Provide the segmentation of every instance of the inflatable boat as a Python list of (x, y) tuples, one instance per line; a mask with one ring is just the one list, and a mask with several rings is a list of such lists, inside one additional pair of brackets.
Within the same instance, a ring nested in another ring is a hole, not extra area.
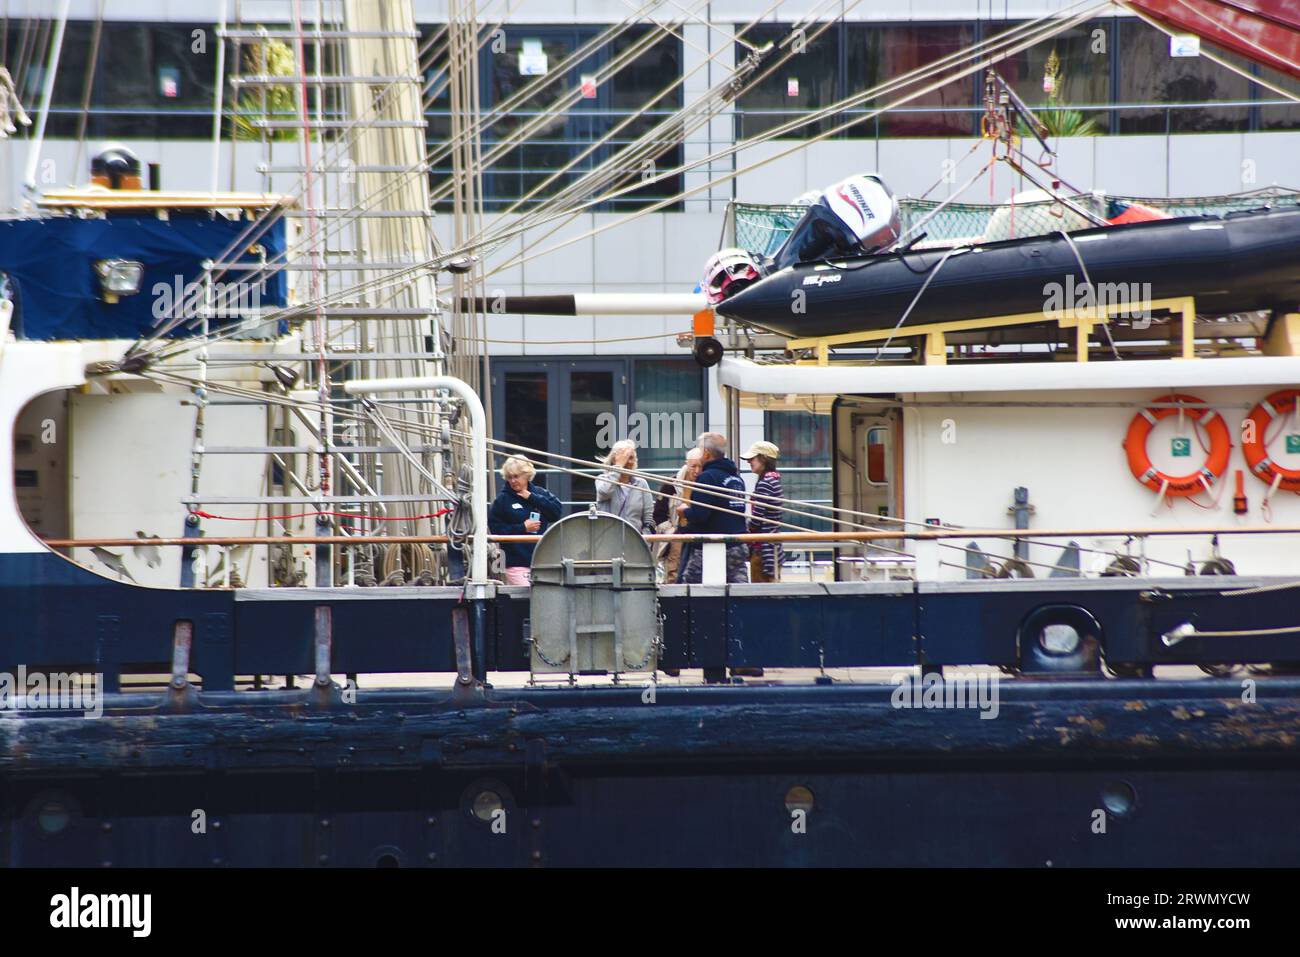
[[(1049, 320), (1055, 310), (1084, 309), (1104, 302), (1142, 316), (1145, 301), (1195, 296), (1198, 314), (1221, 314), (1263, 309), (1294, 310), (1300, 303), (1300, 208), (1262, 209), (1228, 214), (1138, 221), (1011, 240), (918, 250), (866, 251), (840, 256), (837, 249), (853, 245), (853, 237), (836, 237), (826, 207), (813, 207), (771, 261), (745, 273), (733, 263), (718, 271), (710, 292), (716, 314), (753, 326), (797, 338), (1040, 312)], [(886, 239), (894, 231), (882, 226)]]

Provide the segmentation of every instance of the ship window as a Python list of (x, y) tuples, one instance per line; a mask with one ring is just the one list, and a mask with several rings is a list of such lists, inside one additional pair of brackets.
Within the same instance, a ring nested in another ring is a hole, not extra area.
[(866, 459), (867, 469), (866, 480), (868, 484), (879, 486), (888, 485), (886, 460), (887, 453), (888, 429), (881, 427), (868, 430), (866, 440)]
[[(781, 453), (778, 465), (786, 501), (810, 503), (826, 506), (831, 505), (831, 420), (829, 416), (800, 411), (776, 411), (766, 413), (763, 438), (777, 445)], [(786, 519), (805, 528), (821, 531), (831, 531), (831, 523), (827, 520), (798, 515)], [(815, 514), (828, 514), (824, 508), (802, 509)]]

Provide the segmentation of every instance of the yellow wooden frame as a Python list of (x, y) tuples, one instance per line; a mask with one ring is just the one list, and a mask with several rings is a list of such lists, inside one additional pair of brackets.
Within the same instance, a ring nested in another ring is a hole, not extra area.
[(788, 340), (787, 347), (792, 350), (814, 349), (816, 354), (813, 360), (800, 360), (804, 364), (828, 365), (830, 348), (850, 344), (862, 344), (894, 338), (909, 338), (925, 336), (925, 364), (946, 365), (946, 333), (1055, 321), (1061, 328), (1076, 328), (1077, 361), (1088, 362), (1088, 339), (1094, 326), (1108, 320), (1113, 313), (1138, 309), (1167, 311), (1181, 314), (1181, 359), (1194, 359), (1194, 326), (1196, 313), (1194, 297), (1174, 297), (1100, 307), (1007, 315), (904, 327), (900, 329), (878, 329)]

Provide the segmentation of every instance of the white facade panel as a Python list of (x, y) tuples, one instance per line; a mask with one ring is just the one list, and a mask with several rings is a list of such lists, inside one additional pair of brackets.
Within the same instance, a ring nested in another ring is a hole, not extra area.
[(665, 354), (671, 357), (680, 357), (688, 354), (676, 346), (671, 333), (689, 328), (689, 321), (681, 317), (672, 318), (660, 316), (596, 316), (594, 327), (598, 340), (594, 345), (594, 353), (607, 355), (640, 354)]
[(486, 317), (486, 331), (489, 342), (488, 351), (490, 355), (520, 356), (525, 354), (524, 316), (500, 315), (488, 313)]
[(736, 168), (743, 171), (752, 166), (757, 168), (740, 173), (735, 182), (735, 195), (739, 200), (749, 202), (786, 202), (808, 188), (810, 148), (792, 150), (798, 141), (774, 140), (739, 149), (736, 154)]
[(666, 291), (688, 291), (701, 281), (704, 262), (720, 247), (722, 237), (723, 211), (713, 213), (659, 214), (664, 223), (663, 272)]
[(616, 285), (621, 289), (624, 284), (650, 284), (661, 285), (666, 281), (664, 247), (664, 217), (648, 214), (624, 226), (619, 226), (620, 214), (596, 214), (593, 218), (594, 228), (604, 230), (593, 238), (595, 276), (600, 284)]
[[(591, 355), (595, 353), (593, 341), (596, 337), (596, 324), (593, 316), (539, 316), (531, 315), (523, 318), (523, 337), (527, 343), (525, 355)], [(558, 294), (567, 291), (567, 287), (559, 286), (544, 287), (538, 286), (529, 289), (534, 294)]]
[[(881, 140), (879, 144), (879, 172), (894, 193), (899, 196), (920, 196), (941, 180), (945, 173), (945, 163), (949, 158), (948, 141), (943, 139), (927, 140), (898, 139), (894, 140)], [(968, 161), (957, 175), (960, 182), (962, 177), (969, 178), (977, 168)]]
[(1169, 195), (1212, 195), (1216, 192), (1239, 192), (1246, 188), (1241, 182), (1243, 149), (1243, 138), (1241, 134), (1204, 134), (1192, 138), (1195, 142), (1183, 142), (1188, 138), (1177, 136), (1169, 138)]
[(590, 289), (595, 280), (594, 261), (594, 239), (591, 233), (594, 227), (594, 217), (590, 214), (580, 214), (570, 220), (561, 219), (531, 228), (523, 234), (524, 251), (527, 258), (523, 268), (524, 282), (565, 283), (574, 288), (584, 287)]
[(1169, 195), (1168, 164), (1169, 137), (1128, 135), (1100, 137), (1097, 145), (1094, 187), (1116, 195), (1156, 196)]
[(1242, 133), (1241, 181), (1243, 190), (1272, 185), (1300, 186), (1300, 133), (1293, 132)]

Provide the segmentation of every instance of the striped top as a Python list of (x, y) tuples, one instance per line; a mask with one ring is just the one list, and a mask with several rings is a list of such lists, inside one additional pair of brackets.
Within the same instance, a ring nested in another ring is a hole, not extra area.
[[(755, 486), (748, 528), (750, 533), (765, 534), (778, 532), (782, 529), (778, 523), (782, 518), (784, 510), (780, 503), (784, 498), (780, 472), (773, 468), (760, 476)], [(764, 574), (775, 579), (781, 562), (782, 550), (780, 543), (763, 543), (757, 548), (761, 557)]]

